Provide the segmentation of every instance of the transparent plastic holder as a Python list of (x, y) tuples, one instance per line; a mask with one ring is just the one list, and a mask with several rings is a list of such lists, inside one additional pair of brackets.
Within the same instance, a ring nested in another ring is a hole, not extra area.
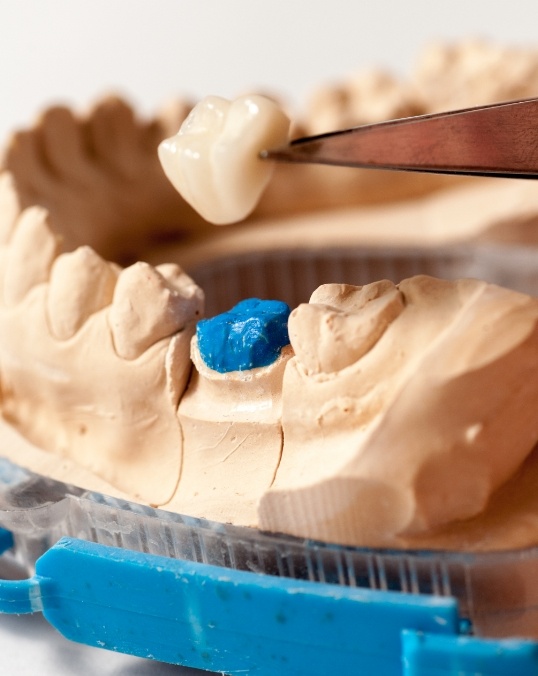
[(87, 491), (36, 475), (5, 460), (0, 460), (0, 524), (13, 533), (15, 558), (31, 573), (38, 558), (64, 536), (133, 551), (290, 579), (327, 583), (353, 588), (457, 598), (461, 619), (468, 624), (475, 635), (486, 637), (538, 637), (538, 547), (515, 551), (479, 553), (370, 549), (333, 545), (185, 516)]

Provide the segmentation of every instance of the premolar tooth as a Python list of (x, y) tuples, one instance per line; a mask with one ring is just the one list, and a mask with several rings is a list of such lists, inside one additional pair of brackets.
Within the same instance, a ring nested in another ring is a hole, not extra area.
[(147, 263), (138, 262), (122, 271), (115, 287), (113, 302), (110, 309), (109, 320), (116, 351), (119, 356), (126, 359), (135, 359), (151, 346), (160, 340), (170, 336), (186, 327), (202, 311), (202, 300), (199, 294), (193, 293), (188, 285), (178, 286), (170, 282), (158, 271)]
[(41, 207), (33, 206), (23, 211), (17, 222), (15, 231), (12, 237), (7, 256), (4, 283), (4, 300), (6, 305), (10, 306), (20, 302), (29, 290), (33, 287), (48, 280), (51, 267), (60, 250), (60, 239), (50, 228), (48, 211)]
[(52, 268), (47, 301), (47, 309), (49, 325), (52, 335), (60, 340), (66, 340), (74, 336), (89, 316), (111, 303), (118, 274), (115, 267), (103, 260), (94, 250), (87, 246), (83, 246), (71, 253), (63, 254), (56, 259)]
[(8, 172), (2, 172), (0, 175), (0, 245), (8, 242), (14, 230), (16, 221), (21, 212), (20, 202), (17, 193), (12, 175)]
[(288, 136), (290, 121), (275, 103), (263, 96), (244, 96), (232, 102), (213, 96), (203, 100), (193, 109), (183, 124), (178, 134), (162, 142), (159, 148), (159, 157), (165, 173), (174, 186), (191, 205), (206, 219), (217, 224), (229, 223), (243, 219), (253, 210), (271, 176), (273, 168), (271, 163), (258, 157), (260, 151), (285, 144)]
[(302, 304), (292, 312), (289, 322), (290, 340), (298, 359), (309, 372), (336, 372), (354, 363), (370, 350), (388, 326), (404, 308), (402, 297), (397, 288), (391, 282), (383, 281), (361, 287), (333, 284), (321, 286), (313, 295), (310, 304)]

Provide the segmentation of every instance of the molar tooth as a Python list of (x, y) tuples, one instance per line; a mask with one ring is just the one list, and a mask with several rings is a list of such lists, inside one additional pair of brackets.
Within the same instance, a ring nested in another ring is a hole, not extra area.
[(361, 287), (333, 284), (321, 286), (312, 296), (310, 304), (302, 304), (292, 312), (289, 321), (290, 341), (299, 360), (310, 373), (322, 372), (329, 373), (338, 371), (357, 361), (368, 352), (379, 339), (387, 327), (400, 313), (404, 307), (402, 296), (392, 282), (383, 281)]
[(0, 245), (8, 242), (14, 230), (16, 221), (21, 212), (21, 207), (19, 198), (16, 189), (13, 177), (8, 171), (0, 173)]
[(35, 206), (24, 210), (19, 218), (8, 250), (4, 283), (4, 300), (7, 306), (14, 305), (23, 299), (27, 292), (33, 287), (48, 280), (51, 267), (59, 252), (61, 240), (50, 228), (48, 211), (41, 207)]
[(199, 294), (193, 293), (190, 285), (185, 282), (181, 285), (172, 283), (153, 267), (146, 263), (138, 262), (122, 271), (117, 282), (109, 315), (109, 321), (116, 351), (119, 356), (126, 359), (135, 359), (156, 342), (184, 329), (201, 311), (201, 298)]
[(244, 96), (232, 102), (213, 96), (203, 100), (193, 109), (176, 135), (162, 142), (159, 147), (159, 156), (166, 176), (187, 201), (206, 219), (217, 224), (229, 223), (243, 219), (253, 210), (272, 174), (274, 164), (258, 157), (262, 150), (284, 144), (288, 136), (290, 121), (274, 102), (262, 96)]
[(47, 310), (49, 326), (53, 336), (60, 340), (66, 340), (74, 336), (89, 316), (111, 303), (118, 274), (115, 266), (110, 265), (88, 246), (82, 246), (73, 252), (60, 255), (55, 261), (52, 268), (47, 299)]

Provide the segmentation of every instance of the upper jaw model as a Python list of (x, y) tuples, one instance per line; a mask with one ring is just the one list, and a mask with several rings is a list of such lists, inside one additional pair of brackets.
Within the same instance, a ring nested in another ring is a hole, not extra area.
[[(338, 245), (342, 251), (369, 244), (435, 244), (467, 240), (511, 218), (532, 219), (538, 211), (537, 186), (465, 181), (318, 167), (277, 167), (258, 206), (244, 223), (216, 232), (170, 185), (158, 164), (157, 146), (170, 179), (185, 180), (170, 157), (183, 147), (175, 135), (190, 106), (180, 104), (162, 111), (149, 123), (139, 122), (125, 103), (114, 98), (101, 101), (82, 118), (63, 108), (49, 109), (32, 129), (14, 135), (5, 150), (0, 175), (0, 368), (2, 452), (30, 468), (91, 488), (199, 516), (348, 544), (482, 548), (521, 546), (536, 541), (538, 508), (527, 479), (537, 471), (532, 450), (538, 436), (534, 413), (538, 404), (538, 305), (534, 298), (479, 281), (450, 282), (404, 274), (392, 282), (323, 285), (291, 314), (288, 341), (280, 335), (271, 361), (245, 362), (223, 372), (206, 350), (204, 328), (194, 332), (203, 312), (204, 294), (193, 279), (228, 255), (221, 283), (203, 289), (220, 311), (255, 293), (258, 284), (288, 280), (304, 300), (319, 285), (325, 271), (340, 270), (330, 250), (316, 270), (308, 255)], [(502, 53), (477, 44), (431, 51), (409, 84), (374, 73), (319, 95), (300, 132), (315, 132), (402, 115), (487, 102), (443, 99), (443, 91), (461, 92), (458, 82), (474, 92), (482, 79), (500, 87), (484, 96), (507, 98), (529, 95), (530, 75), (522, 63), (538, 63), (535, 54)], [(210, 202), (212, 219), (224, 207), (226, 221), (247, 215), (269, 179), (270, 167), (254, 173), (248, 194), (233, 194), (221, 156), (210, 167), (226, 190)], [(222, 121), (234, 111), (219, 152), (228, 152), (233, 130), (251, 123), (245, 111), (276, 109), (258, 97), (245, 97), (238, 109), (213, 99), (210, 112)], [(253, 126), (245, 136), (256, 144), (279, 145), (288, 133), (288, 120), (279, 112), (267, 138)], [(267, 343), (273, 328), (264, 305), (251, 312), (263, 324), (254, 342)], [(289, 266), (284, 255), (275, 258), (269, 271), (256, 248), (274, 253), (303, 252)], [(250, 267), (235, 276), (232, 258), (252, 255)], [(232, 162), (236, 178), (244, 160), (240, 153)], [(504, 80), (491, 64), (503, 64), (508, 76)], [(191, 185), (194, 206), (204, 199)], [(529, 528), (508, 528), (523, 519)], [(232, 342), (221, 341), (225, 353)]]

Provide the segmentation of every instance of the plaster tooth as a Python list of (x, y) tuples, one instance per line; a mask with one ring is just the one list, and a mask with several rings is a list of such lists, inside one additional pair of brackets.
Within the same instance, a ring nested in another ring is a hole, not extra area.
[(204, 292), (194, 281), (190, 276), (186, 274), (180, 266), (174, 263), (165, 263), (156, 266), (156, 269), (165, 279), (184, 299), (186, 303), (190, 303), (189, 315), (194, 315), (198, 318), (202, 317), (204, 306)]
[(3, 289), (5, 305), (12, 306), (21, 301), (31, 288), (48, 280), (52, 264), (60, 252), (60, 238), (51, 230), (48, 211), (42, 207), (34, 206), (24, 210), (17, 221), (7, 254)]
[(309, 304), (302, 304), (292, 312), (289, 321), (289, 329), (290, 341), (298, 359), (307, 371), (313, 373), (330, 373), (338, 371), (356, 362), (374, 346), (389, 325), (400, 313), (404, 307), (402, 295), (391, 282), (383, 281), (360, 287), (334, 284), (324, 285), (314, 293)]
[(38, 125), (39, 137), (44, 156), (51, 172), (63, 182), (85, 186), (93, 186), (96, 179), (96, 171), (88, 159), (83, 137), (81, 124), (67, 107), (55, 106), (44, 111)]
[(88, 126), (89, 135), (97, 156), (103, 161), (116, 173), (127, 178), (133, 178), (139, 172), (143, 148), (140, 142), (140, 133), (141, 127), (135, 118), (133, 110), (125, 101), (118, 97), (111, 96), (98, 102), (89, 115)]
[(181, 284), (168, 281), (158, 270), (146, 263), (138, 262), (122, 271), (117, 282), (109, 315), (109, 322), (117, 355), (125, 359), (135, 359), (157, 342), (182, 330), (189, 324), (194, 322), (201, 313), (202, 307), (202, 295), (194, 292), (192, 286), (185, 281)]
[(21, 212), (21, 207), (19, 198), (16, 189), (13, 177), (8, 171), (0, 173), (0, 245), (7, 244), (13, 233), (17, 219)]
[(90, 316), (111, 303), (118, 274), (116, 267), (111, 265), (101, 258), (94, 250), (87, 246), (83, 246), (70, 253), (63, 254), (56, 259), (52, 267), (47, 300), (47, 312), (50, 331), (54, 337), (60, 340), (66, 340), (74, 336)]
[(38, 143), (37, 135), (34, 129), (16, 132), (9, 139), (2, 160), (6, 169), (16, 177), (18, 190), (25, 194), (26, 204), (37, 204), (42, 197), (56, 194), (60, 183), (44, 159), (42, 144)]

